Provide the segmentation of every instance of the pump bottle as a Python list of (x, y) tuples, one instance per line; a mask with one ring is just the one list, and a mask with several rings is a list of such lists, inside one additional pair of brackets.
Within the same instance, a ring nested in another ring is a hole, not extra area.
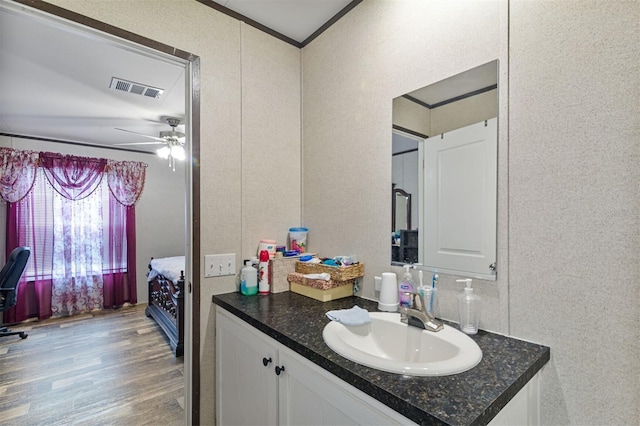
[(458, 296), (459, 317), (459, 327), (461, 331), (467, 334), (477, 334), (479, 322), (481, 305), (481, 298), (473, 292), (473, 288), (471, 287), (472, 279), (461, 279), (456, 282), (466, 282), (466, 287), (463, 293)]
[(398, 291), (399, 293), (399, 306), (403, 307), (401, 306), (412, 308), (412, 299), (410, 295), (404, 293), (413, 293), (415, 290), (415, 285), (410, 271), (411, 265), (408, 264), (403, 266), (405, 270), (404, 276), (400, 282)]

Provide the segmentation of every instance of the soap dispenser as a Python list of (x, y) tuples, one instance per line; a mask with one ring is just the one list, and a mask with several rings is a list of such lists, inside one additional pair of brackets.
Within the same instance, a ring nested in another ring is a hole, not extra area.
[(477, 334), (481, 307), (481, 300), (479, 296), (474, 293), (471, 284), (473, 279), (461, 279), (456, 282), (466, 282), (466, 287), (463, 293), (458, 297), (459, 317), (460, 320), (459, 327), (461, 331), (467, 334)]
[(399, 306), (412, 308), (412, 299), (410, 295), (404, 293), (414, 293), (415, 285), (410, 270), (412, 266), (408, 264), (403, 266), (405, 270), (404, 276), (400, 282), (398, 291), (399, 293)]

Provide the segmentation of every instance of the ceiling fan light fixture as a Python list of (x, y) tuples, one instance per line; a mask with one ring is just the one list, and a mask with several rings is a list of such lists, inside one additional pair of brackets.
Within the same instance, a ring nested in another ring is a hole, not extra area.
[(185, 151), (183, 146), (181, 145), (172, 145), (170, 149), (170, 155), (175, 159), (180, 161), (184, 161), (185, 159)]
[(164, 159), (168, 159), (170, 154), (171, 154), (171, 148), (167, 147), (169, 146), (165, 146), (161, 148), (156, 150), (157, 155)]

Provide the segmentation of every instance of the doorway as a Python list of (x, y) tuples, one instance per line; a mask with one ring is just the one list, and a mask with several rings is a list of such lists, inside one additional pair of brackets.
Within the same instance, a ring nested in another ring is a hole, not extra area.
[(199, 57), (150, 39), (116, 28), (56, 6), (44, 2), (27, 0), (0, 0), (0, 8), (30, 18), (44, 20), (75, 33), (83, 34), (97, 43), (108, 43), (139, 54), (165, 61), (171, 61), (184, 67), (184, 112), (186, 161), (182, 178), (184, 182), (185, 194), (184, 201), (185, 205), (183, 226), (185, 238), (184, 252), (186, 259), (186, 291), (184, 296), (185, 312), (184, 397), (185, 419), (186, 424), (199, 424), (199, 308), (200, 304), (199, 279), (199, 249), (200, 245), (199, 212), (200, 195), (199, 190), (199, 117), (200, 113), (199, 96)]

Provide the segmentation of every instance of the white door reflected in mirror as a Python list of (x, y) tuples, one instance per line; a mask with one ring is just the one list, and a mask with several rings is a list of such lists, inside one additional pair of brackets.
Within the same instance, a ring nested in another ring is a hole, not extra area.
[(496, 248), (496, 231), (497, 143), (497, 119), (492, 119), (449, 132), (441, 137), (434, 138), (425, 145), (424, 154), (425, 173), (424, 180), (425, 187), (423, 216), (425, 221), (423, 244), (421, 248), (424, 265), (437, 265), (440, 271), (448, 270), (462, 272), (478, 277), (486, 275), (486, 279), (491, 279), (490, 265), (495, 262)]

